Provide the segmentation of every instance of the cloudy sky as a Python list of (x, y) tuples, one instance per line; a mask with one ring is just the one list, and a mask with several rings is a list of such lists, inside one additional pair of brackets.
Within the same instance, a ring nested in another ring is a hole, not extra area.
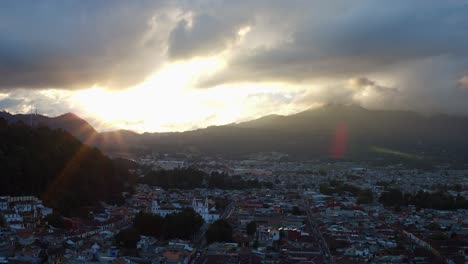
[(139, 131), (180, 131), (247, 120), (270, 114), (291, 114), (327, 103), (354, 103), (372, 109), (401, 109), (429, 113), (468, 114), (468, 0), (401, 0), (387, 1), (365, 0), (302, 0), (245, 0), (235, 1), (201, 0), (141, 1), (33, 0), (0, 0), (0, 110), (23, 114), (35, 109), (41, 114), (53, 116), (74, 111), (100, 130), (123, 128)]

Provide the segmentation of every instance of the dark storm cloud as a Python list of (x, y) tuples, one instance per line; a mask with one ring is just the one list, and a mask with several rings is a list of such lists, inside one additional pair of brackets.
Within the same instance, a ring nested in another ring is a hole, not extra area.
[(47, 0), (43, 1), (0, 1), (0, 88), (82, 88), (96, 84), (114, 87), (123, 87), (141, 80), (150, 71), (156, 66), (162, 49), (147, 44), (151, 42), (151, 19), (163, 5), (155, 1), (62, 1)]
[(336, 4), (332, 1), (327, 5), (336, 7), (332, 11), (328, 10), (323, 11), (316, 0), (300, 3), (309, 14), (303, 14), (302, 19), (286, 16), (295, 24), (291, 32), (292, 41), (287, 42), (271, 48), (256, 47), (239, 54), (231, 62), (225, 72), (204, 81), (200, 85), (207, 87), (230, 81), (267, 80), (277, 80), (300, 81), (328, 77), (351, 78), (357, 75), (383, 71), (406, 62), (437, 56), (452, 56), (454, 60), (468, 60), (468, 30), (468, 1), (393, 1), (384, 3), (373, 1), (355, 1), (353, 7), (346, 4)]
[[(165, 59), (175, 60), (216, 54), (230, 47), (238, 39), (237, 31), (248, 24), (252, 29), (251, 36), (247, 36), (246, 45), (232, 48), (238, 50), (230, 60), (227, 70), (209, 79), (201, 80), (200, 86), (207, 87), (228, 82), (277, 81), (305, 81), (318, 78), (349, 78), (387, 69), (403, 62), (439, 55), (452, 56), (456, 59), (468, 57), (468, 15), (468, 1), (394, 1), (385, 3), (372, 1), (265, 1), (95, 1), (1, 1), (0, 9), (0, 88), (32, 88), (81, 88), (95, 84), (111, 87), (124, 88), (141, 81)], [(177, 9), (182, 14), (177, 18), (166, 18)], [(276, 35), (280, 42), (275, 44), (271, 37)], [(250, 41), (257, 42), (255, 46), (249, 47)], [(256, 34), (261, 41), (255, 39)]]
[[(0, 89), (35, 88), (49, 88), (72, 89), (87, 88), (94, 85), (107, 87), (112, 89), (125, 88), (140, 82), (157, 70), (160, 65), (170, 59), (188, 59), (195, 56), (209, 55), (223, 49), (237, 38), (237, 29), (248, 19), (241, 12), (247, 6), (239, 5), (236, 12), (229, 13), (237, 9), (225, 9), (223, 5), (208, 5), (203, 1), (198, 2), (145, 0), (139, 1), (97, 1), (77, 0), (61, 1), (55, 0), (33, 1), (7, 1), (0, 1)], [(193, 16), (190, 27), (186, 18), (188, 14)]]

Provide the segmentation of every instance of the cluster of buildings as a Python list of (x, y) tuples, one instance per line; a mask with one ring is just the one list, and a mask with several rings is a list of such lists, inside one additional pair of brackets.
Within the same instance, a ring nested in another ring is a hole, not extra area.
[[(146, 157), (138, 161), (148, 167), (169, 169), (194, 166), (208, 173), (217, 172), (240, 176), (245, 180), (267, 181), (272, 183), (273, 188), (232, 190), (202, 188), (187, 190), (165, 190), (158, 187), (138, 184), (123, 206), (111, 206), (104, 204), (91, 210), (87, 217), (59, 217), (58, 223), (50, 223), (56, 214), (36, 197), (31, 196), (11, 197), (0, 197), (0, 263), (178, 263), (205, 264), (216, 263), (401, 263), (468, 263), (468, 209), (446, 211), (408, 206), (397, 209), (384, 207), (377, 198), (390, 187), (412, 194), (421, 190), (431, 191), (442, 186), (459, 186), (445, 190), (449, 195), (468, 198), (468, 171), (441, 169), (426, 171), (405, 169), (399, 166), (387, 167), (373, 167), (368, 165), (342, 162), (328, 163), (318, 161), (302, 162), (283, 161), (284, 156), (277, 153), (271, 157), (266, 154), (256, 156), (249, 160), (204, 159), (196, 161), (176, 160), (166, 157), (156, 160)], [(185, 208), (191, 208), (204, 219), (205, 224), (193, 238), (187, 241), (140, 236), (134, 251), (129, 251), (115, 243), (115, 237), (122, 230), (133, 226), (135, 215), (144, 212), (164, 217), (181, 211)], [(355, 193), (345, 192), (321, 194), (320, 186), (331, 181), (340, 181), (372, 192), (373, 200), (366, 204), (359, 204)], [(210, 225), (220, 219), (226, 220), (232, 228), (232, 240), (208, 244), (204, 237)]]
[[(466, 263), (468, 259), (468, 210), (462, 209), (445, 211), (426, 208), (417, 208), (413, 205), (394, 208), (386, 208), (378, 202), (378, 197), (389, 188), (399, 189), (403, 192), (413, 194), (420, 191), (432, 192), (440, 191), (440, 187), (446, 188), (443, 193), (457, 197), (467, 198), (468, 172), (463, 170), (449, 170), (443, 169), (431, 171), (408, 170), (396, 167), (374, 168), (358, 168), (354, 166), (345, 166), (339, 169), (328, 170), (327, 181), (338, 180), (365, 189), (372, 189), (374, 200), (369, 204), (358, 204), (355, 195), (347, 193), (327, 195), (321, 194), (317, 188), (311, 188), (304, 193), (310, 217), (316, 220), (317, 231), (321, 234), (329, 247), (336, 263), (360, 263), (364, 262), (383, 263)], [(456, 191), (450, 187), (459, 186)]]
[(180, 212), (184, 208), (190, 207), (196, 211), (203, 219), (205, 223), (212, 223), (220, 218), (220, 213), (216, 209), (215, 205), (210, 203), (206, 196), (204, 200), (193, 197), (191, 204), (186, 204), (182, 203), (178, 200), (173, 202), (171, 201), (164, 201), (163, 205), (156, 199), (153, 200), (151, 206), (151, 214), (158, 215), (164, 217), (170, 214)]
[[(20, 197), (2, 197), (2, 208), (0, 215), (2, 222), (2, 227), (0, 229), (0, 263), (85, 263), (94, 259), (100, 259), (100, 255), (106, 256), (110, 254), (115, 234), (132, 223), (135, 212), (131, 208), (104, 206), (87, 217), (62, 217), (53, 213), (52, 209), (45, 207), (37, 197), (28, 196)], [(9, 204), (5, 211), (5, 200)], [(54, 223), (47, 222), (54, 221)]]
[(332, 255), (335, 263), (432, 263), (437, 262), (436, 257), (430, 252), (419, 247), (404, 235), (404, 229), (398, 225), (397, 218), (393, 212), (389, 211), (378, 205), (357, 205), (354, 199), (345, 195), (339, 196), (330, 196), (308, 191), (304, 196), (307, 207), (307, 213), (327, 247), (327, 251)]
[[(33, 230), (36, 230), (39, 226), (39, 220), (53, 212), (52, 209), (44, 206), (41, 200), (33, 196), (18, 196), (14, 197), (10, 196), (0, 196), (0, 259), (14, 255), (15, 251), (15, 246), (25, 246), (33, 243), (34, 239)], [(36, 251), (31, 251), (26, 254), (36, 254)]]
[[(378, 197), (389, 188), (399, 189), (403, 192), (413, 194), (419, 191), (433, 192), (443, 190), (446, 194), (468, 198), (468, 170), (452, 170), (442, 166), (430, 171), (405, 168), (401, 165), (377, 167), (349, 162), (326, 163), (317, 161), (307, 162), (281, 162), (261, 158), (256, 160), (228, 161), (213, 160), (197, 166), (207, 172), (222, 171), (232, 175), (240, 175), (247, 180), (254, 179), (274, 182), (274, 189), (264, 190), (230, 191), (229, 197), (236, 202), (236, 209), (229, 219), (236, 232), (235, 242), (240, 245), (256, 246), (250, 252), (262, 263), (304, 262), (317, 263), (391, 263), (468, 263), (468, 244), (467, 233), (468, 211), (464, 209), (447, 211), (407, 206), (400, 208), (386, 208), (378, 202)], [(359, 204), (356, 195), (348, 192), (327, 195), (320, 193), (320, 185), (329, 183), (332, 179), (364, 189), (372, 190), (373, 201), (368, 204)], [(224, 246), (218, 244), (208, 253), (212, 258), (237, 259), (245, 258), (247, 249), (230, 245)], [(246, 223), (256, 222), (258, 228), (254, 236), (245, 235)], [(292, 223), (294, 218), (303, 219), (300, 225)], [(292, 214), (292, 207), (296, 207), (295, 214)], [(297, 252), (305, 253), (298, 256)]]
[(0, 199), (0, 214), (5, 226), (15, 230), (18, 230), (28, 228), (35, 228), (38, 218), (46, 216), (52, 213), (53, 210), (44, 206), (41, 200), (36, 197), (32, 196), (18, 196), (14, 197), (10, 196), (2, 196)]
[[(255, 260), (256, 262), (243, 262), (246, 263), (325, 263), (325, 261), (318, 237), (312, 231), (312, 227), (308, 221), (307, 216), (302, 205), (302, 200), (297, 191), (280, 189), (273, 189), (271, 190), (263, 189), (261, 190), (252, 190), (242, 191), (232, 199), (236, 199), (236, 209), (228, 219), (234, 229), (234, 233), (233, 238), (235, 243), (240, 246), (236, 248), (239, 258), (249, 256), (249, 261)], [(255, 222), (256, 230), (254, 234), (248, 234), (248, 225)], [(208, 259), (216, 257), (219, 258), (219, 253), (213, 256), (208, 250), (207, 257)], [(250, 253), (250, 256), (245, 253)]]
[(200, 190), (168, 191), (159, 188), (151, 187), (147, 185), (138, 185), (136, 188), (136, 194), (131, 197), (127, 202), (142, 212), (150, 213), (164, 217), (170, 214), (176, 213), (181, 211), (185, 208), (191, 208), (201, 216), (206, 223), (212, 223), (220, 218), (221, 212), (216, 207), (214, 197), (224, 197), (228, 194), (220, 190), (211, 191), (198, 189)]

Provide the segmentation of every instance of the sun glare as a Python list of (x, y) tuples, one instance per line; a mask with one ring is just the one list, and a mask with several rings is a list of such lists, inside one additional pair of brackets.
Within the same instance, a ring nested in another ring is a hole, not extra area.
[[(258, 83), (254, 84), (244, 83), (223, 85), (208, 89), (195, 88), (197, 82), (200, 78), (212, 75), (226, 66), (225, 60), (219, 57), (198, 59), (169, 64), (140, 84), (128, 89), (120, 91), (114, 91), (100, 87), (96, 87), (76, 92), (73, 98), (79, 110), (84, 112), (84, 116), (91, 116), (103, 122), (103, 127), (97, 127), (101, 130), (121, 128), (142, 132), (149, 131), (157, 131), (161, 132), (190, 130), (211, 125), (219, 125), (236, 122), (269, 114), (265, 112), (259, 112), (259, 104), (265, 105), (269, 102), (265, 98), (283, 93), (285, 90), (294, 91), (292, 87), (279, 83)], [(266, 106), (265, 110), (280, 114), (290, 114), (304, 109), (283, 107), (279, 110), (276, 105)]]
[(207, 59), (197, 59), (173, 63), (164, 67), (159, 71), (137, 86), (121, 91), (113, 91), (99, 87), (95, 87), (85, 90), (79, 91), (74, 95), (74, 99), (85, 112), (115, 125), (120, 128), (130, 128), (140, 131), (165, 131), (165, 125), (190, 122), (210, 115), (209, 109), (198, 104), (203, 100), (196, 90), (190, 89), (195, 81), (202, 76), (211, 75), (226, 65), (222, 58), (209, 58)]
[(247, 26), (242, 28), (238, 31), (238, 35), (242, 37), (246, 35), (251, 31), (251, 27), (249, 26)]

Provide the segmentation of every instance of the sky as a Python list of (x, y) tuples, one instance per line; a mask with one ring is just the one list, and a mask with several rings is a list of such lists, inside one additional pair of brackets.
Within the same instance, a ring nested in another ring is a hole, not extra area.
[(398, 0), (388, 1), (366, 0), (241, 0), (237, 1), (205, 0), (136, 1), (46, 0), (0, 0), (0, 109), (15, 113), (36, 112), (50, 116), (73, 112), (86, 119), (98, 130), (129, 129), (140, 132), (182, 131), (249, 120), (271, 114), (288, 115), (330, 103), (355, 104), (369, 109), (408, 110), (429, 114), (438, 113), (468, 115), (468, 0)]

